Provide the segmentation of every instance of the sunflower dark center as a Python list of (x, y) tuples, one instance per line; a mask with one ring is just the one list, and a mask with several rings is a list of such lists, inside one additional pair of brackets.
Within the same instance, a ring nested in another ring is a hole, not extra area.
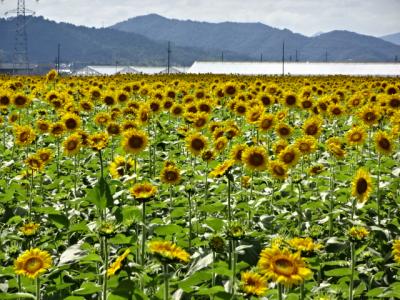
[(357, 182), (356, 189), (357, 187), (357, 193), (360, 195), (364, 194), (367, 190), (368, 186), (368, 184), (365, 178), (360, 178)]
[(306, 129), (306, 134), (309, 135), (315, 135), (318, 131), (318, 127), (314, 124), (309, 125)]
[(312, 106), (312, 102), (308, 100), (306, 100), (302, 102), (302, 103), (303, 108), (307, 108), (306, 109), (311, 107)]
[(43, 264), (43, 262), (42, 260), (37, 258), (38, 257), (31, 257), (33, 258), (29, 258), (25, 263), (24, 269), (28, 272), (30, 273), (34, 273), (42, 268)]
[(141, 148), (143, 144), (143, 139), (141, 137), (137, 136), (133, 136), (129, 138), (128, 143), (131, 148)]
[(360, 141), (362, 137), (361, 134), (356, 132), (357, 133), (352, 134), (351, 139), (351, 140), (357, 142), (355, 141)]
[(0, 99), (0, 104), (3, 105), (9, 105), (10, 103), (10, 99), (6, 96), (1, 96)]
[(275, 173), (279, 176), (283, 176), (285, 174), (285, 170), (280, 166), (275, 166), (273, 170), (274, 170)]
[(392, 108), (396, 108), (400, 107), (400, 99), (394, 98), (389, 101), (389, 104)]
[(264, 156), (262, 154), (258, 153), (252, 153), (249, 158), (249, 161), (252, 166), (261, 166), (264, 162)]
[(332, 113), (335, 115), (340, 115), (341, 113), (341, 112), (340, 108), (337, 107), (333, 109)]
[(165, 174), (165, 178), (168, 179), (166, 180), (171, 182), (177, 180), (178, 176), (176, 172), (174, 171), (167, 171)]
[(294, 160), (295, 156), (294, 153), (290, 152), (286, 153), (285, 153), (283, 157), (283, 161), (286, 163), (290, 163)]
[(67, 149), (71, 151), (76, 149), (78, 145), (78, 142), (74, 140), (72, 140), (68, 142), (67, 145)]
[(272, 124), (272, 120), (268, 119), (264, 119), (261, 124), (261, 127), (264, 129), (268, 129), (270, 128)]
[(290, 95), (286, 97), (286, 101), (287, 105), (294, 105), (296, 102), (296, 97), (292, 95)]
[(287, 127), (282, 127), (280, 128), (279, 129), (279, 133), (284, 136), (289, 135), (290, 131)]
[(193, 140), (191, 144), (193, 149), (197, 150), (198, 151), (203, 149), (205, 145), (203, 141), (200, 139), (197, 138)]
[(29, 133), (27, 132), (22, 132), (20, 135), (20, 141), (24, 142), (28, 140), (29, 136)]
[(387, 150), (391, 149), (390, 148), (390, 144), (389, 140), (385, 138), (381, 138), (378, 143), (381, 148)]
[(236, 90), (237, 89), (233, 86), (228, 86), (225, 91), (228, 95), (232, 95), (235, 94)]
[(275, 271), (280, 274), (286, 276), (291, 275), (293, 274), (295, 270), (295, 266), (292, 261), (289, 260), (285, 258), (280, 258), (275, 261)]
[(365, 120), (370, 121), (370, 122), (375, 120), (376, 118), (376, 116), (374, 112), (367, 112), (365, 115)]
[(77, 127), (77, 123), (75, 119), (71, 118), (69, 119), (67, 119), (65, 123), (66, 127), (69, 129), (75, 129)]
[(267, 96), (263, 96), (261, 99), (262, 103), (266, 106), (269, 106), (271, 103), (271, 99)]

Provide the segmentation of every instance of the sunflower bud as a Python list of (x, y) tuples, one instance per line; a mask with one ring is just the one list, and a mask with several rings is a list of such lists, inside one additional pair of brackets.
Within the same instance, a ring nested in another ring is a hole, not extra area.
[(109, 238), (115, 236), (116, 232), (116, 227), (114, 223), (110, 222), (103, 222), (99, 225), (98, 229), (99, 235), (102, 236)]
[(225, 248), (225, 242), (223, 238), (219, 236), (214, 236), (210, 239), (209, 244), (209, 246), (213, 252), (222, 253), (224, 252)]
[(239, 223), (233, 222), (228, 228), (226, 232), (227, 237), (234, 240), (239, 240), (243, 239), (244, 235), (245, 235), (245, 231), (242, 225)]

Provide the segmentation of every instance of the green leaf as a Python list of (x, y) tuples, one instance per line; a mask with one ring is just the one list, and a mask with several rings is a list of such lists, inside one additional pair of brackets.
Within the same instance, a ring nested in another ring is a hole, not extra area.
[(72, 292), (72, 294), (77, 295), (89, 295), (94, 294), (102, 290), (101, 286), (91, 282), (84, 282), (79, 289), (76, 290)]
[(154, 230), (157, 235), (163, 236), (177, 234), (181, 233), (183, 229), (182, 227), (175, 224), (171, 224), (169, 225), (163, 225), (155, 228)]
[(49, 214), (49, 218), (55, 226), (59, 229), (61, 229), (65, 227), (68, 228), (69, 226), (69, 222), (68, 218), (64, 215), (55, 214), (51, 214), (50, 216)]
[(94, 204), (95, 204), (98, 209), (104, 209), (108, 207), (112, 207), (113, 203), (113, 201), (109, 185), (105, 179), (101, 177), (97, 183), (94, 188), (89, 191), (86, 197), (86, 200)]
[(337, 268), (339, 269), (328, 270), (330, 271), (325, 271), (325, 275), (328, 276), (335, 276), (333, 277), (340, 276), (347, 276), (351, 275), (351, 269), (349, 268)]
[(64, 299), (65, 300), (85, 300), (85, 298), (80, 296), (70, 296)]
[(36, 299), (35, 295), (28, 293), (12, 293), (14, 294), (8, 293), (2, 293), (0, 297), (5, 300), (10, 299), (25, 299), (27, 298), (32, 299)]

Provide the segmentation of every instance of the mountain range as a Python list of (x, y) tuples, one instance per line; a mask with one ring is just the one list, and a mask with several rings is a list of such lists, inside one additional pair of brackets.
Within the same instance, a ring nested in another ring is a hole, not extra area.
[(400, 45), (400, 32), (398, 33), (397, 33), (386, 35), (381, 37), (381, 39), (385, 40), (394, 44)]
[[(333, 31), (309, 37), (285, 29), (281, 30), (261, 23), (237, 23), (233, 22), (213, 23), (168, 19), (155, 14), (132, 18), (106, 28), (92, 28), (47, 20), (42, 17), (27, 17), (28, 48), (30, 61), (36, 63), (53, 63), (57, 54), (57, 43), (61, 44), (61, 61), (85, 64), (108, 64), (165, 65), (167, 58), (167, 42), (171, 40), (171, 62), (176, 65), (190, 65), (196, 60), (220, 60), (223, 52), (224, 60), (237, 61), (259, 60), (261, 55), (264, 60), (276, 61), (282, 59), (283, 40), (285, 44), (285, 60), (311, 61), (380, 61), (389, 62), (400, 56), (400, 45), (395, 44), (396, 35), (385, 37), (388, 41), (378, 38), (347, 31)], [(0, 61), (11, 61), (14, 46), (16, 18), (0, 19)]]

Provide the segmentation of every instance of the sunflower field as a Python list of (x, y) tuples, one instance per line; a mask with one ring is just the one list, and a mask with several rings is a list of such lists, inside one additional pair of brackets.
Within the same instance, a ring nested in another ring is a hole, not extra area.
[(400, 78), (330, 76), (326, 77), (263, 77), (212, 75), (120, 75), (112, 77), (62, 77), (52, 70), (44, 77), (0, 77), (0, 299), (64, 299), (68, 300), (177, 299), (395, 299), (400, 298)]

